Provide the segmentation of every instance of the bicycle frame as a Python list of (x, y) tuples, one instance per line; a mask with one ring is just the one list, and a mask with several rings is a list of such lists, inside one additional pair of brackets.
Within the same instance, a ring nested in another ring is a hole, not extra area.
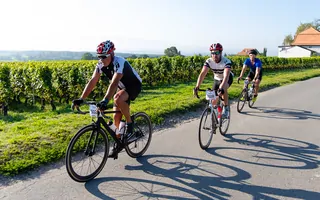
[[(255, 84), (255, 82), (254, 81), (250, 81), (246, 78), (244, 81), (245, 87), (244, 88), (246, 92), (246, 97), (249, 97), (249, 93), (248, 93), (251, 87), (253, 91), (251, 92), (254, 92)], [(239, 84), (239, 79), (238, 82)], [(250, 83), (250, 88), (249, 86)], [(247, 102), (247, 99), (246, 100)]]
[[(216, 109), (218, 114), (218, 110), (217, 110), (218, 106), (217, 106), (218, 105), (221, 106), (221, 105), (218, 104), (220, 104), (222, 103), (220, 102), (225, 100), (220, 96), (218, 96), (214, 95), (215, 98), (219, 97), (218, 102), (217, 100), (217, 105), (212, 104), (212, 99), (210, 98), (206, 100), (208, 100), (207, 105), (207, 107), (209, 107), (211, 111), (211, 115), (215, 117), (212, 118), (214, 118), (214, 122), (216, 122), (213, 124), (218, 124), (216, 125), (221, 126), (221, 120), (218, 120), (218, 117), (217, 117), (215, 112), (213, 111)], [(201, 89), (197, 89), (200, 91), (206, 91), (204, 92), (211, 91), (215, 91), (210, 89), (212, 88), (208, 88), (207, 90)], [(198, 96), (197, 96), (198, 98), (200, 97)]]
[[(121, 113), (121, 111), (101, 111), (98, 109), (97, 109), (95, 114), (97, 119), (95, 122), (93, 119), (93, 125), (94, 125), (96, 130), (102, 129), (101, 124), (119, 146), (120, 148), (118, 149), (122, 149), (125, 145), (125, 141), (120, 139), (119, 140), (115, 133), (109, 126), (112, 124), (108, 125), (107, 123), (104, 119), (104, 118), (108, 118), (111, 120), (112, 118), (108, 116), (104, 115), (106, 114), (119, 113)], [(86, 102), (84, 103), (88, 105), (92, 105), (96, 106), (96, 103), (94, 102)], [(82, 114), (86, 114), (90, 112), (84, 112), (79, 109), (79, 107), (77, 107), (78, 112)], [(92, 139), (93, 135), (94, 134), (91, 134), (89, 139), (87, 147), (90, 143)], [(96, 144), (96, 139), (95, 142), (94, 148), (95, 148)], [(93, 149), (93, 153), (94, 151), (95, 149)], [(124, 132), (123, 134), (125, 134)]]

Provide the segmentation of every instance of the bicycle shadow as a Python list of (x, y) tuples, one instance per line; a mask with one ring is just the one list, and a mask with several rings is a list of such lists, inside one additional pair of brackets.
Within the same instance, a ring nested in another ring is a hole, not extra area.
[[(233, 196), (228, 192), (231, 190), (237, 192), (237, 198), (241, 198), (242, 195), (247, 198), (249, 194), (254, 199), (275, 199), (269, 195), (275, 195), (283, 197), (293, 197), (307, 199), (320, 199), (320, 193), (298, 189), (284, 189), (253, 185), (247, 182), (251, 177), (251, 174), (239, 168), (225, 164), (203, 159), (189, 157), (168, 155), (149, 155), (136, 160), (141, 164), (137, 166), (125, 166), (126, 170), (135, 171), (141, 176), (145, 172), (145, 176), (149, 176), (147, 180), (143, 179), (121, 177), (98, 178), (85, 184), (86, 189), (95, 196), (104, 199), (117, 199), (127, 197), (132, 199), (143, 198), (190, 199), (219, 199), (224, 200), (229, 199)], [(120, 181), (117, 185), (114, 181)], [(156, 178), (156, 181), (151, 180)]]
[[(244, 148), (232, 147), (218, 147), (210, 148), (206, 151), (210, 153), (210, 154), (232, 160), (239, 162), (264, 166), (271, 167), (294, 169), (316, 169), (320, 163), (320, 149), (317, 145), (302, 141), (280, 137), (271, 136), (254, 134), (238, 133), (233, 134), (227, 134), (224, 136), (226, 142), (233, 143), (237, 143), (245, 146)], [(250, 151), (258, 153), (251, 156), (256, 159), (247, 158), (247, 160), (235, 158), (231, 157), (228, 151), (242, 151), (246, 152)], [(255, 147), (251, 149), (247, 147), (250, 146)], [(255, 148), (258, 147), (263, 149), (261, 150)]]
[(268, 118), (285, 119), (292, 119), (301, 120), (312, 119), (316, 119), (320, 120), (320, 114), (314, 114), (310, 111), (295, 109), (289, 108), (269, 107), (255, 107), (255, 106), (249, 111), (242, 111), (241, 114), (244, 114), (252, 116)]

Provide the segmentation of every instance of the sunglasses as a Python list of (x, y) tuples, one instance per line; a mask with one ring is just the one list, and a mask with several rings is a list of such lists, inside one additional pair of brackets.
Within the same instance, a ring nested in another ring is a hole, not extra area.
[(98, 56), (99, 59), (102, 60), (107, 58), (111, 55), (109, 54), (105, 56)]
[(214, 55), (219, 55), (220, 53), (220, 51), (212, 51), (211, 54)]

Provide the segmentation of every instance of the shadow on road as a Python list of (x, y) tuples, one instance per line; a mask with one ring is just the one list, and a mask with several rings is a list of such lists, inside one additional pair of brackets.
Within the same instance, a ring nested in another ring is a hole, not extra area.
[(309, 119), (316, 119), (320, 120), (320, 114), (315, 114), (310, 111), (295, 109), (289, 108), (269, 107), (254, 107), (248, 111), (242, 111), (241, 114), (244, 114), (252, 116), (267, 118), (286, 119), (304, 120)]
[[(225, 141), (231, 143), (237, 143), (245, 146), (244, 148), (230, 147), (221, 147), (211, 148), (206, 151), (216, 156), (217, 156), (236, 161), (241, 162), (259, 165), (271, 167), (285, 168), (296, 169), (314, 169), (319, 167), (320, 161), (320, 149), (317, 145), (302, 141), (287, 138), (254, 134), (237, 133), (233, 134), (225, 134)], [(231, 151), (257, 152), (251, 156), (256, 159), (247, 158), (247, 160), (232, 157), (232, 154), (228, 154)], [(259, 147), (260, 149), (255, 148)], [(247, 148), (252, 147), (254, 148)]]
[(243, 197), (247, 199), (277, 199), (272, 196), (307, 199), (320, 199), (320, 193), (298, 189), (284, 189), (253, 185), (246, 181), (251, 178), (250, 173), (239, 168), (225, 164), (207, 160), (189, 157), (166, 155), (149, 155), (136, 160), (141, 164), (137, 166), (125, 166), (126, 170), (145, 172), (143, 177), (148, 177), (147, 179), (118, 177), (98, 178), (85, 184), (86, 189), (95, 196), (104, 199), (122, 199), (126, 197), (130, 199), (149, 198), (182, 199), (220, 199), (225, 200), (233, 197), (227, 192), (231, 190), (237, 192), (237, 199)]

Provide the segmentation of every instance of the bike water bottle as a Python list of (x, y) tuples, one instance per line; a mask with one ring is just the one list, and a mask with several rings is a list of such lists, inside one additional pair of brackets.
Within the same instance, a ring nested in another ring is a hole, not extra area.
[(222, 108), (219, 104), (217, 108), (218, 112), (218, 117), (217, 115), (218, 119), (219, 124), (220, 122), (222, 112)]

